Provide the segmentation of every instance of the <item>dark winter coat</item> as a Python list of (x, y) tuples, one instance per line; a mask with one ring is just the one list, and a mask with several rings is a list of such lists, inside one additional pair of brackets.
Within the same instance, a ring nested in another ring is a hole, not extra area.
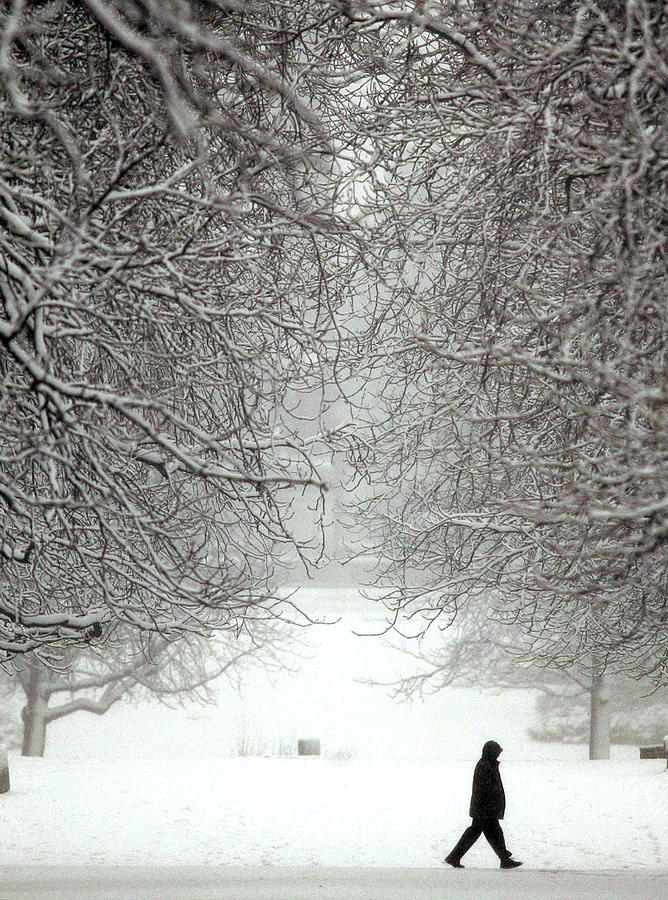
[(503, 819), (505, 811), (505, 794), (499, 770), (498, 757), (503, 749), (494, 741), (489, 741), (484, 744), (481, 758), (478, 762), (474, 771), (470, 809), (469, 813), (472, 818)]

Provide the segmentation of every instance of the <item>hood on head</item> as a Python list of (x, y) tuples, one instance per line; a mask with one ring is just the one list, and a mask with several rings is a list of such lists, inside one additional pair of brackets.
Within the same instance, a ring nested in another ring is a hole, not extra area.
[(483, 758), (489, 758), (487, 759), (497, 760), (503, 748), (495, 741), (491, 740), (485, 743), (483, 747), (482, 754)]

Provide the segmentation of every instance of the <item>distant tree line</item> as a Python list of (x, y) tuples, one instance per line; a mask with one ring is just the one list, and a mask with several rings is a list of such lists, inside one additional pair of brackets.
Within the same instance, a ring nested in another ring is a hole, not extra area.
[[(610, 722), (609, 739), (612, 744), (642, 745), (662, 743), (665, 736), (668, 717), (668, 699), (664, 693), (661, 699), (642, 693), (635, 681), (630, 685), (613, 680), (610, 692)], [(528, 735), (537, 741), (567, 743), (587, 743), (590, 735), (590, 705), (587, 691), (582, 691), (574, 696), (565, 697), (549, 693), (541, 693), (537, 699), (535, 720), (528, 730)]]

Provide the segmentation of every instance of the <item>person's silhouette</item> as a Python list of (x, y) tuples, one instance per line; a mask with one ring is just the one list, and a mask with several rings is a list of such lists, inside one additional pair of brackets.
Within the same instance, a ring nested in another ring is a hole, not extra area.
[(455, 868), (464, 868), (460, 860), (483, 833), (500, 860), (500, 867), (506, 869), (515, 868), (523, 864), (512, 858), (512, 854), (506, 847), (503, 831), (500, 824), (505, 812), (505, 794), (499, 770), (498, 758), (503, 749), (496, 741), (488, 741), (483, 745), (482, 755), (474, 771), (471, 800), (469, 813), (473, 822), (464, 832), (452, 851), (446, 856), (444, 862)]

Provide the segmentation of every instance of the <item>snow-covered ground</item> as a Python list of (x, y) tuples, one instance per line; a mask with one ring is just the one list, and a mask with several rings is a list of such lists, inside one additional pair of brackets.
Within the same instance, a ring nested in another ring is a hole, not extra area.
[[(322, 758), (214, 758), (74, 761), (10, 758), (12, 790), (0, 797), (0, 865), (103, 865), (437, 867), (466, 824), (473, 760), (433, 761), (330, 760)], [(668, 774), (663, 761), (527, 761), (511, 758), (501, 763), (509, 805), (504, 825), (509, 847), (531, 869), (607, 870), (668, 868)], [(465, 858), (468, 866), (496, 868), (498, 862), (482, 838)]]
[[(10, 758), (12, 791), (0, 796), (0, 900), (163, 900), (344, 898), (348, 900), (425, 900), (434, 897), (545, 900), (659, 898), (668, 895), (668, 773), (662, 760), (639, 761), (636, 747), (615, 747), (610, 762), (588, 762), (586, 747), (537, 744), (525, 734), (533, 716), (534, 697), (529, 692), (450, 689), (411, 704), (396, 704), (385, 689), (361, 683), (367, 677), (390, 682), (407, 662), (375, 638), (358, 638), (351, 632), (380, 630), (355, 591), (318, 591), (311, 594), (318, 611), (339, 624), (313, 627), (299, 674), (249, 675), (241, 694), (222, 682), (217, 706), (168, 709), (156, 703), (120, 704), (100, 718), (81, 712), (50, 725), (45, 759)], [(492, 737), (506, 748), (500, 760), (509, 803), (504, 827), (509, 846), (526, 865), (515, 873), (498, 872), (496, 859), (482, 837), (466, 857), (464, 873), (441, 867), (441, 860), (466, 825), (472, 770), (484, 741)], [(295, 748), (297, 737), (320, 737), (324, 754), (319, 758), (238, 757), (237, 752)]]

